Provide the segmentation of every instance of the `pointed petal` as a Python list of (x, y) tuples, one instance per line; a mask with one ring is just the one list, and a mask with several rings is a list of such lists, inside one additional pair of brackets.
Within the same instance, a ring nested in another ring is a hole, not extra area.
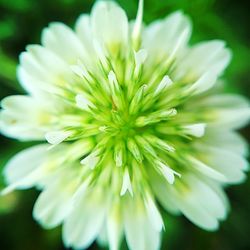
[(181, 189), (175, 189), (173, 194), (177, 196), (175, 200), (179, 208), (184, 215), (195, 224), (200, 227), (206, 230), (211, 231), (217, 230), (219, 226), (218, 220), (225, 218), (227, 212), (227, 208), (221, 198), (209, 185), (202, 181), (194, 175), (190, 175), (183, 176), (183, 180), (185, 177), (185, 186)]
[(107, 225), (107, 232), (110, 250), (119, 250), (121, 242), (123, 228), (122, 225), (122, 215), (121, 213), (120, 204), (112, 204), (112, 207), (110, 208), (110, 212), (108, 216)]
[(123, 9), (118, 6), (115, 2), (109, 1), (98, 1), (94, 6), (91, 13), (91, 23), (93, 31), (93, 36), (98, 39), (98, 41), (101, 45), (103, 44), (109, 47), (120, 45), (126, 45), (128, 38), (128, 22), (126, 14)]
[(145, 203), (147, 214), (153, 226), (156, 231), (160, 232), (164, 226), (164, 224), (162, 218), (158, 209), (156, 206), (155, 202), (152, 198), (150, 194), (147, 194), (146, 196)]
[(220, 109), (214, 111), (215, 115), (216, 116), (214, 121), (210, 123), (210, 126), (214, 128), (217, 128), (222, 127), (228, 129), (239, 129), (243, 127), (249, 123), (250, 119), (250, 107), (245, 107), (247, 108), (242, 108)]
[(52, 132), (47, 132), (45, 135), (46, 140), (51, 144), (53, 145), (57, 145), (64, 141), (66, 139), (71, 135), (72, 135), (72, 132), (70, 131), (50, 131)]
[[(37, 180), (37, 179), (41, 173), (37, 172), (35, 172), (47, 158), (48, 153), (47, 150), (48, 145), (46, 144), (41, 144), (24, 150), (15, 155), (6, 165), (3, 173), (6, 181), (9, 184), (14, 184), (18, 183), (17, 187), (15, 188), (28, 188), (34, 185)], [(28, 177), (32, 175), (32, 179)]]
[(139, 44), (141, 39), (142, 25), (143, 20), (143, 16), (144, 0), (139, 0), (139, 2), (137, 14), (135, 22), (133, 28), (132, 34), (132, 38), (134, 45), (135, 49), (137, 50)]
[(232, 152), (228, 151), (215, 147), (211, 147), (203, 145), (200, 145), (199, 149), (203, 151), (201, 152), (205, 152), (206, 156), (203, 161), (209, 166), (213, 168), (215, 171), (219, 172), (225, 176), (228, 183), (240, 183), (244, 181), (246, 177), (244, 173), (248, 168), (248, 163), (245, 159), (245, 158)]
[(50, 23), (49, 27), (44, 29), (42, 35), (42, 43), (44, 47), (54, 52), (59, 57), (69, 64), (76, 64), (79, 59), (86, 62), (89, 59), (86, 53), (82, 44), (79, 39), (73, 31), (67, 26), (61, 23), (54, 22), (56, 23)]
[(202, 42), (192, 47), (184, 54), (182, 58), (179, 59), (177, 70), (175, 72), (174, 80), (179, 80), (181, 79), (186, 81), (191, 80), (197, 79), (207, 72), (212, 72), (216, 77), (220, 76), (230, 61), (231, 59), (231, 52), (225, 48), (225, 42), (218, 40), (213, 40), (215, 41)]
[(198, 137), (202, 137), (205, 133), (206, 124), (202, 123), (198, 123), (200, 124), (195, 124), (183, 126), (183, 128), (185, 132), (186, 133), (193, 136)]
[(201, 75), (201, 76), (196, 82), (192, 84), (190, 88), (187, 90), (191, 93), (195, 95), (200, 94), (208, 90), (214, 86), (216, 82), (217, 78), (217, 75), (212, 71), (208, 71)]
[(131, 182), (128, 170), (126, 167), (123, 177), (123, 181), (121, 190), (120, 195), (123, 196), (128, 190), (130, 194), (132, 197), (133, 195), (133, 191)]
[[(72, 197), (74, 190), (69, 188), (71, 184), (70, 180), (66, 180), (65, 176), (58, 176), (59, 181), (54, 182), (50, 185), (41, 193), (36, 202), (34, 208), (33, 213), (33, 217), (44, 227), (48, 229), (58, 226), (69, 214), (73, 206)], [(67, 171), (66, 174), (70, 174)]]
[(233, 152), (233, 153), (238, 154), (243, 156), (247, 156), (248, 154), (248, 144), (246, 140), (239, 134), (236, 132), (228, 130), (222, 129), (224, 128), (220, 128), (218, 129), (209, 129), (206, 131), (206, 135), (201, 139), (205, 142), (203, 143), (206, 144)]
[(149, 51), (149, 54), (155, 54), (156, 58), (160, 59), (164, 58), (169, 60), (172, 59), (182, 52), (182, 50), (186, 45), (188, 41), (191, 34), (191, 24), (189, 20), (183, 13), (179, 11), (167, 16), (166, 20), (153, 22), (151, 25), (149, 25), (145, 31), (143, 42), (144, 47)]
[(93, 41), (93, 36), (91, 26), (91, 21), (90, 16), (86, 14), (82, 14), (77, 20), (75, 28), (76, 32), (77, 35), (83, 44), (87, 52), (88, 52), (93, 55), (94, 51)]
[(2, 108), (3, 108), (0, 112), (0, 124), (1, 132), (8, 136), (16, 138), (22, 140), (43, 140), (44, 134), (47, 129), (50, 122), (51, 116), (45, 106), (44, 106), (34, 98), (27, 96), (10, 96), (3, 99), (1, 103)]
[(153, 227), (144, 210), (140, 211), (140, 207), (135, 207), (139, 204), (137, 203), (134, 205), (127, 206), (128, 204), (126, 203), (126, 207), (124, 210), (124, 217), (125, 235), (127, 243), (129, 247), (129, 249), (134, 250), (158, 250), (160, 247), (160, 232), (156, 231)]
[(79, 201), (75, 206), (71, 213), (65, 221), (63, 228), (63, 239), (66, 246), (71, 246), (75, 248), (88, 248), (97, 237), (101, 230), (104, 222), (106, 212), (105, 203), (105, 199), (107, 199), (106, 195), (99, 191), (90, 192)]

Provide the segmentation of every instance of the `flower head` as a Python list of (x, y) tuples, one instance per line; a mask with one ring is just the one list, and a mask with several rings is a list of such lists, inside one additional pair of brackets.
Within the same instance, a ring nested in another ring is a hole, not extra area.
[(190, 20), (180, 12), (176, 12), (164, 19), (144, 27), (142, 20), (143, 1), (140, 1), (136, 20), (129, 23), (125, 12), (113, 1), (97, 1), (90, 15), (84, 14), (78, 20), (74, 31), (61, 23), (52, 23), (42, 32), (42, 45), (31, 45), (21, 55), (18, 70), (18, 79), (29, 95), (24, 96), (11, 96), (4, 99), (0, 116), (1, 130), (5, 135), (21, 140), (48, 141), (23, 151), (10, 160), (5, 169), (4, 173), (8, 186), (3, 193), (18, 189), (37, 187), (42, 191), (35, 205), (33, 215), (44, 227), (51, 228), (63, 223), (63, 238), (65, 245), (77, 248), (87, 248), (96, 238), (100, 242), (109, 244), (111, 250), (117, 250), (124, 235), (130, 250), (160, 249), (160, 236), (164, 226), (159, 206), (172, 213), (182, 213), (195, 224), (207, 230), (218, 229), (219, 221), (225, 219), (228, 209), (228, 202), (223, 189), (224, 184), (238, 183), (244, 180), (248, 165), (244, 157), (247, 152), (246, 142), (233, 130), (240, 128), (248, 122), (250, 115), (249, 103), (241, 96), (230, 94), (221, 94), (218, 79), (230, 61), (231, 55), (224, 42), (217, 40), (199, 43), (193, 46), (187, 45), (192, 31)]

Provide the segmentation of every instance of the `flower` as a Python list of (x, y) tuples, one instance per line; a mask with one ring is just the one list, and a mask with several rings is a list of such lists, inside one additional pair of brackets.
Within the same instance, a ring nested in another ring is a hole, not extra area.
[(161, 232), (165, 229), (159, 206), (174, 214), (183, 214), (196, 225), (207, 230), (217, 230), (220, 221), (226, 218), (229, 205), (223, 189), (225, 185), (244, 181), (248, 164), (244, 157), (247, 153), (246, 143), (235, 130), (245, 125), (250, 117), (249, 102), (239, 95), (221, 93), (221, 83), (219, 79), (230, 60), (231, 54), (223, 41), (216, 40), (189, 46), (188, 42), (191, 34), (191, 24), (189, 18), (177, 11), (161, 21), (154, 22), (147, 27), (142, 24), (143, 1), (139, 2), (138, 13), (135, 22), (128, 22), (126, 14), (116, 3), (109, 1), (99, 1), (94, 5), (91, 15), (83, 14), (78, 20), (74, 31), (61, 23), (52, 23), (42, 32), (42, 45), (31, 45), (21, 55), (18, 70), (18, 79), (29, 95), (7, 97), (1, 102), (2, 108), (0, 116), (1, 130), (5, 135), (21, 140), (48, 141), (20, 152), (10, 160), (3, 172), (8, 186), (2, 191), (3, 195), (15, 189), (39, 188), (41, 192), (33, 211), (33, 216), (44, 228), (51, 228), (63, 224), (63, 239), (66, 246), (76, 248), (86, 248), (96, 239), (103, 244), (108, 244), (111, 250), (118, 250), (124, 235), (130, 250), (155, 250), (160, 248)]

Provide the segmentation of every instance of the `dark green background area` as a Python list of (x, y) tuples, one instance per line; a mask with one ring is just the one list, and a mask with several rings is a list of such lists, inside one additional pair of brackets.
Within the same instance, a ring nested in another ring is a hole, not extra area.
[[(225, 74), (227, 81), (226, 91), (240, 93), (250, 98), (250, 18), (249, 11), (250, 7), (246, 1), (226, 0), (145, 0), (145, 8), (144, 21), (148, 23), (156, 19), (162, 18), (174, 10), (181, 9), (191, 17), (194, 26), (192, 39), (192, 43), (199, 41), (213, 39), (224, 39), (233, 52), (233, 59)], [(79, 14), (90, 11), (94, 1), (90, 0), (0, 0), (0, 99), (8, 95), (24, 93), (17, 82), (15, 73), (19, 54), (24, 51), (27, 44), (39, 43), (41, 31), (49, 22), (56, 21), (64, 22), (73, 27), (75, 21)], [(166, 232), (163, 237), (162, 250), (246, 250), (250, 249), (250, 179), (244, 184), (227, 188), (227, 192), (231, 201), (231, 211), (227, 220), (221, 224), (220, 229), (216, 232), (206, 232), (193, 225), (183, 217), (175, 217), (168, 214), (164, 214), (166, 225)], [(48, 231), (41, 229), (32, 218), (32, 207), (38, 194), (35, 190), (16, 192), (0, 199), (0, 249), (7, 250), (55, 250), (64, 249), (61, 241), (60, 228)], [(0, 169), (2, 169), (7, 160), (18, 151), (33, 144), (31, 143), (21, 143), (17, 141), (8, 139), (0, 135)], [(120, 4), (126, 11), (130, 19), (135, 18), (137, 7), (137, 0), (118, 0)], [(250, 127), (240, 130), (243, 135), (250, 140)], [(100, 249), (95, 244), (89, 249)], [(4, 186), (4, 181), (0, 180), (0, 187)]]

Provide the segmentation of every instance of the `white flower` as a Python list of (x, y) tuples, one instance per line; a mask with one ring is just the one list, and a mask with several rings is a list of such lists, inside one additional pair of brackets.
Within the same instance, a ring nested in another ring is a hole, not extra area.
[(52, 23), (42, 32), (42, 45), (31, 45), (21, 55), (18, 70), (18, 79), (29, 95), (24, 96), (11, 96), (3, 99), (0, 117), (1, 130), (5, 135), (21, 140), (35, 140), (48, 142), (24, 150), (11, 159), (3, 171), (8, 185), (2, 193), (7, 193), (15, 189), (38, 188), (42, 191), (35, 205), (33, 215), (45, 228), (53, 228), (63, 223), (63, 239), (66, 246), (78, 249), (87, 248), (96, 238), (100, 243), (108, 244), (111, 250), (118, 250), (124, 235), (130, 250), (155, 250), (160, 248), (161, 233), (164, 227), (157, 201), (170, 213), (182, 213), (195, 224), (206, 230), (218, 229), (219, 221), (225, 219), (228, 209), (228, 201), (223, 190), (225, 184), (241, 183), (244, 179), (248, 165), (245, 159), (247, 148), (245, 141), (234, 130), (244, 126), (250, 118), (249, 102), (239, 95), (219, 93), (218, 79), (229, 62), (232, 55), (223, 42), (218, 40), (199, 43), (193, 46), (187, 45), (192, 31), (189, 19), (180, 12), (175, 12), (163, 20), (154, 22), (148, 26), (143, 26), (142, 21), (143, 0), (140, 3), (137, 18), (134, 22), (128, 22), (125, 12), (116, 4), (110, 1), (99, 1), (94, 5), (91, 15), (83, 14), (78, 20), (74, 31), (61, 23)]

